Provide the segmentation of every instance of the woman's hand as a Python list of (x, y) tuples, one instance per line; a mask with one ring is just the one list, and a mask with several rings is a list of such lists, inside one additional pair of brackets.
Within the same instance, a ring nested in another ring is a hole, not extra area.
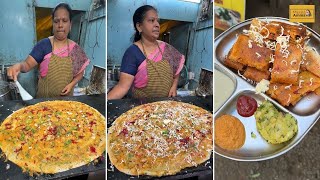
[(75, 76), (71, 82), (72, 83), (70, 83), (62, 90), (60, 95), (64, 96), (69, 94), (74, 87), (82, 78), (84, 74), (84, 71), (81, 72)]
[(172, 86), (169, 92), (168, 98), (169, 97), (175, 97), (177, 94), (177, 88), (173, 86)]
[(176, 74), (178, 75), (175, 75), (173, 80), (173, 84), (169, 92), (168, 97), (175, 97), (177, 94), (177, 88), (180, 74)]
[(7, 75), (9, 79), (14, 79), (12, 80), (17, 81), (17, 78), (21, 70), (21, 64), (19, 63), (17, 64), (16, 64), (12, 66), (7, 69)]
[(73, 83), (70, 83), (62, 90), (60, 95), (64, 96), (69, 94), (74, 86)]

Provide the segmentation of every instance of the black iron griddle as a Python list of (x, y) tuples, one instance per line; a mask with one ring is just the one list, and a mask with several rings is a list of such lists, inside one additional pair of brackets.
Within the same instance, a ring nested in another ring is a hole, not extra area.
[[(139, 105), (158, 101), (167, 100), (171, 100), (189, 103), (203, 108), (213, 113), (213, 107), (212, 96), (203, 97), (191, 96), (185, 97), (163, 98), (157, 98), (135, 99), (108, 100), (107, 105), (107, 127), (109, 128), (118, 116), (134, 107)], [(116, 169), (117, 168), (112, 166), (108, 156), (107, 158), (107, 179), (110, 180), (136, 179), (166, 179), (170, 180), (177, 179), (182, 179), (196, 177), (206, 176), (212, 179), (212, 170), (213, 158), (212, 154), (209, 160), (201, 164), (196, 167), (192, 167), (183, 169), (182, 171), (175, 175), (169, 176), (164, 176), (159, 178), (150, 176), (131, 176), (121, 172)]]
[[(101, 170), (105, 170), (106, 165), (105, 158), (105, 152), (99, 159), (98, 163), (94, 165), (93, 163), (69, 170), (64, 172), (53, 174), (45, 174), (38, 176), (30, 176), (27, 172), (22, 172), (21, 168), (10, 161), (4, 162), (5, 159), (3, 158), (0, 159), (0, 179), (8, 180), (14, 180), (37, 179), (41, 180), (42, 179), (61, 179), (73, 177), (78, 176), (83, 174), (87, 174), (90, 172), (95, 172)], [(26, 106), (32, 105), (41, 102), (49, 100), (69, 100), (78, 101), (86, 104), (98, 110), (101, 114), (105, 116), (105, 94), (100, 95), (93, 95), (87, 96), (87, 95), (71, 97), (47, 98), (39, 99), (35, 99), (27, 101), (17, 100), (19, 101), (4, 101), (0, 102), (0, 123), (2, 123), (6, 118), (8, 116), (13, 113), (13, 112)], [(11, 168), (6, 169), (8, 163)], [(1, 149), (0, 153), (2, 153)]]

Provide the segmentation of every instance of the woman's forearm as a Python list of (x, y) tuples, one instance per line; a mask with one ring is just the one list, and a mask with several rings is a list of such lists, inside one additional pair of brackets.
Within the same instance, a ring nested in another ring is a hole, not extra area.
[(180, 74), (176, 75), (175, 74), (173, 81), (172, 87), (173, 87), (177, 88), (178, 86), (179, 78)]
[(108, 100), (115, 99), (120, 99), (122, 98), (126, 95), (130, 88), (133, 82), (134, 78), (134, 76), (126, 73), (121, 72), (120, 75), (120, 79), (117, 85), (113, 87), (113, 89), (107, 94), (107, 98)]
[(83, 70), (82, 72), (76, 75), (73, 79), (70, 84), (72, 84), (73, 87), (83, 78), (84, 72)]
[(117, 85), (113, 87), (113, 88), (107, 95), (107, 99), (109, 100), (116, 99), (120, 99), (124, 97), (127, 93), (129, 89), (125, 88), (126, 87), (121, 87), (121, 85), (117, 84)]

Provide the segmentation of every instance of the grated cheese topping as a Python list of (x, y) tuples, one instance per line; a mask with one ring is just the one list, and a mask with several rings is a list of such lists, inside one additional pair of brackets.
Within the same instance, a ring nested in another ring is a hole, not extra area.
[(239, 70), (238, 71), (238, 75), (244, 79), (247, 80), (247, 78), (241, 74)]
[(274, 42), (267, 40), (269, 41), (265, 41), (265, 44), (267, 48), (271, 50), (275, 50), (276, 48), (276, 42)]
[(252, 48), (252, 43), (253, 41), (252, 40), (248, 40), (248, 47), (251, 48)]
[(299, 80), (299, 88), (302, 88), (302, 83), (305, 81), (303, 80)]
[(291, 98), (291, 94), (288, 94), (289, 96), (287, 103), (288, 104), (290, 102)]
[(285, 86), (285, 89), (291, 89), (292, 84), (291, 84), (287, 86)]
[(285, 36), (283, 34), (283, 27), (281, 26), (282, 31), (280, 37), (279, 35), (276, 39), (277, 44), (281, 45), (280, 46), (280, 51), (283, 55), (283, 57), (288, 58), (290, 52), (286, 49), (289, 47), (289, 41), (290, 37), (289, 35)]
[(292, 74), (297, 73), (299, 73), (299, 66), (297, 70), (290, 70), (291, 75)]
[(274, 63), (274, 59), (275, 55), (274, 54), (270, 54), (270, 59), (269, 63)]
[(255, 88), (256, 94), (260, 94), (266, 92), (269, 88), (270, 82), (268, 80), (262, 79), (256, 86)]
[(277, 90), (278, 89), (277, 85), (274, 85), (273, 88), (275, 90)]
[(287, 61), (283, 60), (282, 61), (287, 67)]
[(292, 65), (297, 62), (297, 60), (293, 60), (289, 63)]
[(257, 58), (260, 58), (262, 56), (257, 52), (256, 51)]

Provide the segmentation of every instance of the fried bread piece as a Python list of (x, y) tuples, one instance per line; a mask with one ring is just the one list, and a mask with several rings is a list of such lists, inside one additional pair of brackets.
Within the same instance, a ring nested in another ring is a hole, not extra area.
[[(292, 84), (297, 85), (298, 83), (298, 77), (300, 69), (300, 66), (302, 58), (302, 54), (301, 50), (297, 47), (297, 45), (289, 43), (287, 49), (285, 50), (282, 49), (278, 43), (276, 47), (275, 55), (272, 72), (271, 73), (271, 83), (275, 83)], [(288, 57), (286, 59), (286, 52)]]
[[(280, 36), (290, 36), (290, 42), (293, 43), (302, 43), (306, 39), (310, 36), (309, 35), (305, 26), (300, 25), (296, 25), (279, 22), (274, 21), (268, 22), (262, 21), (256, 18), (254, 19), (253, 19), (251, 23), (250, 28), (251, 31), (260, 33), (264, 39), (274, 40), (274, 41)], [(255, 35), (256, 36), (258, 36), (254, 33), (250, 33), (249, 31), (249, 35), (251, 39), (256, 39)]]
[(315, 91), (316, 96), (317, 95), (320, 95), (320, 88), (317, 88)]
[(267, 80), (270, 79), (270, 72), (268, 71), (260, 71), (255, 68), (249, 67), (247, 67), (243, 75), (243, 76), (256, 82), (260, 82), (263, 79)]
[(247, 36), (242, 34), (240, 35), (239, 35), (237, 40), (233, 46), (229, 54), (228, 58), (233, 61), (236, 62), (252, 67), (259, 69), (257, 70), (265, 71), (269, 69), (269, 63), (272, 52), (271, 50), (265, 47), (262, 46), (260, 47)]
[(233, 61), (227, 58), (226, 58), (224, 62), (223, 62), (226, 66), (234, 69), (237, 70), (243, 71), (245, 66), (243, 64), (236, 62)]
[(315, 49), (310, 47), (306, 47), (306, 52), (304, 65), (306, 69), (319, 77), (320, 77), (320, 56), (316, 51)]
[(314, 91), (318, 88), (320, 87), (320, 78), (316, 76), (310, 72), (306, 71), (304, 71), (299, 74), (299, 84), (297, 85), (289, 85), (277, 83), (272, 83), (269, 85), (269, 89), (266, 93), (272, 97), (272, 98), (277, 100), (281, 105), (285, 106), (289, 106), (290, 104), (294, 105), (305, 95), (309, 92)]
[(253, 32), (255, 32), (260, 33), (264, 39), (275, 40), (276, 40), (276, 36), (277, 37), (281, 34), (281, 30), (280, 26), (278, 22), (272, 23), (267, 23), (256, 18), (254, 19), (253, 19), (250, 26), (250, 30), (249, 35), (251, 39), (256, 39), (257, 37), (256, 33)]

